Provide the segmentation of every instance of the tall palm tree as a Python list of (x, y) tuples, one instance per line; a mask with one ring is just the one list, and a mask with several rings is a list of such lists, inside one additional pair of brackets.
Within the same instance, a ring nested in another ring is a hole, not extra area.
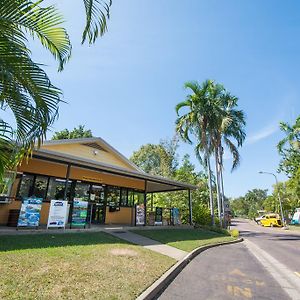
[[(224, 199), (223, 168), (223, 144), (225, 144), (231, 153), (233, 157), (232, 172), (240, 164), (240, 156), (238, 151), (238, 147), (241, 147), (245, 138), (245, 117), (243, 111), (236, 109), (238, 98), (225, 91), (225, 88), (221, 94), (220, 99), (219, 121), (219, 125), (214, 129), (212, 137), (212, 146), (214, 150), (216, 171), (216, 181), (218, 204), (218, 210), (220, 220), (221, 218), (221, 209), (224, 216)], [(231, 140), (233, 139), (237, 144), (237, 145)]]
[[(185, 88), (191, 91), (192, 93), (187, 95), (187, 99), (176, 106), (176, 110), (178, 117), (176, 121), (176, 130), (184, 141), (192, 144), (194, 139), (195, 143), (195, 153), (200, 162), (206, 166), (208, 178), (208, 183), (210, 198), (210, 207), (212, 224), (215, 224), (214, 216), (213, 195), (211, 177), (210, 152), (209, 146), (211, 143), (211, 136), (212, 130), (216, 125), (216, 116), (218, 109), (217, 101), (215, 97), (215, 86), (212, 80), (208, 80), (200, 84), (194, 81), (185, 83)], [(179, 117), (179, 110), (183, 109), (188, 111)], [(192, 134), (193, 138), (190, 138)]]
[[(0, 107), (7, 117), (11, 114), (14, 120), (0, 118), (0, 179), (3, 179), (4, 169), (13, 169), (23, 158), (25, 154), (29, 155), (36, 141), (40, 144), (43, 140), (48, 128), (52, 125), (58, 114), (58, 106), (61, 101), (62, 93), (57, 87), (53, 86), (46, 73), (42, 70), (41, 65), (36, 63), (32, 60), (28, 46), (28, 34), (38, 39), (41, 43), (54, 57), (59, 63), (58, 70), (61, 71), (70, 57), (71, 51), (71, 44), (66, 30), (61, 26), (63, 19), (54, 6), (41, 7), (43, 0), (32, 1), (28, 0), (0, 0)], [(96, 39), (107, 31), (107, 21), (112, 0), (83, 0), (86, 14), (86, 22), (82, 37), (82, 42), (94, 43)]]

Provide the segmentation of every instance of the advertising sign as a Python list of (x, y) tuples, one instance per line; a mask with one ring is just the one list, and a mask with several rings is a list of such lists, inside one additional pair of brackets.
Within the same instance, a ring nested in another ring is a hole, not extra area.
[(171, 210), (172, 224), (175, 225), (179, 225), (181, 224), (180, 220), (179, 209), (177, 208), (172, 208)]
[(298, 208), (297, 208), (295, 213), (294, 214), (292, 219), (291, 222), (292, 225), (299, 225), (300, 223), (300, 209)]
[(155, 212), (155, 223), (153, 224), (158, 225), (162, 225), (162, 217), (163, 209), (159, 207), (156, 207)]
[(65, 227), (66, 223), (68, 207), (68, 203), (67, 201), (59, 200), (51, 200), (49, 214), (48, 219), (47, 228)]
[(42, 206), (42, 198), (24, 198), (22, 202), (21, 208), (20, 212), (17, 226), (20, 227), (38, 227), (39, 225), (40, 217), (40, 213)]
[(72, 220), (71, 225), (74, 226), (85, 226), (86, 224), (87, 214), (88, 202), (86, 201), (82, 201), (82, 198), (74, 198), (73, 203)]
[(145, 225), (145, 212), (144, 205), (142, 204), (138, 205), (136, 205), (136, 225)]

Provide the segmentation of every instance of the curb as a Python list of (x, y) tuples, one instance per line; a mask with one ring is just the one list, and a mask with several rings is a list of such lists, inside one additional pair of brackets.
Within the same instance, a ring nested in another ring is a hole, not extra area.
[(157, 299), (168, 286), (177, 276), (185, 267), (192, 260), (199, 254), (204, 251), (211, 248), (220, 246), (225, 245), (238, 243), (243, 241), (243, 238), (239, 238), (239, 239), (232, 241), (214, 244), (200, 247), (195, 249), (187, 255), (182, 260), (178, 262), (173, 266), (157, 280), (140, 295), (135, 300), (153, 300)]

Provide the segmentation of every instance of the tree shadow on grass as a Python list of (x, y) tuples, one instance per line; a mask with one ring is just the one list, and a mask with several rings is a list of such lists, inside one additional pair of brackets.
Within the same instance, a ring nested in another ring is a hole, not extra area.
[(48, 248), (58, 247), (75, 246), (97, 245), (102, 244), (130, 244), (123, 240), (117, 238), (107, 233), (103, 232), (92, 232), (84, 233), (71, 233), (49, 234), (39, 234), (35, 235), (31, 234), (13, 235), (0, 235), (0, 252), (29, 249)]

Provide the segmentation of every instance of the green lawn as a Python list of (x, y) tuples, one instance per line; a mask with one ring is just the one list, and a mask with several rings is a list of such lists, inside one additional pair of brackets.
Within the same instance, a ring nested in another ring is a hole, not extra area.
[(200, 229), (158, 229), (154, 230), (133, 230), (134, 233), (139, 234), (160, 242), (177, 248), (189, 252), (201, 246), (217, 243), (225, 241), (231, 241), (236, 239), (233, 237), (218, 233), (206, 230)]
[(135, 245), (129, 244), (105, 233), (94, 233), (46, 234), (34, 235), (0, 236), (0, 299), (104, 299), (134, 299), (174, 264), (175, 260)]

